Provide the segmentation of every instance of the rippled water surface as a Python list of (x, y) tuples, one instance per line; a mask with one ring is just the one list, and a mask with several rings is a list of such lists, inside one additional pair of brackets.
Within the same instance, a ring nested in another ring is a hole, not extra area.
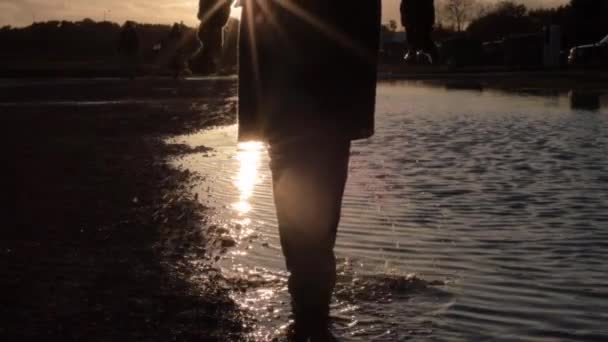
[[(381, 83), (378, 88), (377, 133), (372, 139), (354, 143), (337, 247), (341, 271), (332, 310), (337, 335), (344, 340), (539, 340), (543, 341), (586, 340), (608, 341), (608, 182), (608, 109), (601, 106), (607, 98), (591, 98), (591, 105), (580, 105), (579, 94), (452, 90), (412, 83)], [(215, 219), (238, 242), (221, 262), (227, 273), (247, 284), (247, 290), (234, 298), (259, 319), (254, 333), (261, 341), (272, 335), (274, 329), (287, 321), (289, 311), (285, 271), (278, 241), (266, 151), (260, 144), (235, 145), (236, 126), (229, 126), (171, 140), (215, 149), (208, 155), (190, 155), (175, 162), (204, 176), (196, 189), (201, 201), (214, 209)]]

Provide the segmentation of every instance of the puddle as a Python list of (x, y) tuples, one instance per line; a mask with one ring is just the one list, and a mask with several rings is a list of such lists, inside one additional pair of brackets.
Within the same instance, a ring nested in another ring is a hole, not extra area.
[[(496, 339), (503, 336), (522, 340), (541, 339), (548, 334), (560, 340), (585, 340), (592, 336), (608, 337), (603, 325), (608, 311), (608, 267), (603, 259), (608, 251), (608, 159), (608, 113), (603, 105), (593, 110), (571, 106), (573, 94), (536, 95), (462, 89), (449, 89), (398, 82), (381, 84), (378, 89), (377, 133), (374, 138), (354, 144), (337, 245), (340, 273), (332, 309), (336, 333), (341, 340), (463, 340)], [(188, 136), (171, 138), (170, 143), (212, 148), (211, 152), (183, 156), (173, 162), (202, 176), (195, 189), (201, 202), (212, 209), (213, 221), (230, 236), (228, 252), (220, 262), (224, 272), (243, 288), (233, 297), (258, 320), (253, 338), (262, 341), (272, 338), (274, 331), (289, 320), (289, 299), (286, 287), (286, 275), (278, 239), (266, 150), (262, 144), (236, 145), (236, 126), (226, 126)]]

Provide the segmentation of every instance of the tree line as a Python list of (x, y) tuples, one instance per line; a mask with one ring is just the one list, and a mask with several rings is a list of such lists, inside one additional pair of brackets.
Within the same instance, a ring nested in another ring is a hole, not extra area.
[[(14, 28), (7, 26), (0, 29), (0, 58), (6, 59), (49, 60), (79, 61), (85, 59), (103, 59), (114, 56), (117, 52), (118, 40), (121, 30), (121, 25), (108, 21), (96, 22), (90, 19), (85, 19), (81, 21), (56, 21), (36, 22), (29, 26), (21, 28)], [(151, 50), (153, 46), (167, 37), (172, 27), (168, 25), (146, 24), (137, 24), (137, 30), (141, 47), (147, 47)]]
[[(90, 63), (100, 62), (105, 65), (120, 56), (119, 43), (123, 26), (113, 22), (105, 21), (96, 22), (90, 19), (84, 19), (80, 21), (56, 21), (36, 22), (29, 26), (17, 28), (6, 26), (0, 28), (0, 59), (5, 67), (15, 64), (36, 65), (44, 65), (56, 63)], [(175, 62), (176, 54), (183, 58), (194, 53), (200, 46), (197, 36), (197, 28), (189, 27), (178, 23), (171, 25), (136, 23), (135, 28), (139, 47), (137, 53), (139, 63), (169, 67)], [(232, 18), (225, 29), (225, 38), (224, 65), (228, 67), (236, 65), (236, 53), (238, 21)]]
[[(564, 48), (586, 43), (596, 42), (608, 34), (608, 0), (572, 0), (566, 5), (555, 8), (529, 9), (523, 4), (510, 0), (502, 1), (493, 6), (482, 5), (478, 0), (436, 0), (436, 9), (438, 18), (434, 35), (438, 42), (453, 36), (465, 34), (471, 38), (481, 41), (495, 41), (511, 35), (541, 32), (543, 27), (549, 25), (558, 25), (562, 27)], [(0, 28), (0, 59), (7, 60), (81, 61), (107, 59), (117, 54), (117, 41), (122, 27), (118, 24), (106, 21), (96, 22), (90, 19), (79, 21), (56, 21), (38, 22), (24, 28), (15, 28), (8, 26)], [(153, 48), (166, 40), (172, 29), (172, 25), (150, 24), (138, 24), (137, 29), (141, 50), (141, 57), (143, 62), (153, 62), (156, 57), (156, 53)], [(226, 55), (234, 64), (236, 60), (236, 34), (238, 22), (231, 20), (228, 30), (232, 32)], [(196, 38), (196, 29), (183, 26), (186, 35), (184, 51), (190, 53), (197, 49), (199, 44)], [(384, 26), (384, 30), (396, 31), (398, 24), (394, 21)]]
[(557, 25), (562, 28), (563, 38), (562, 45), (566, 48), (581, 44), (597, 42), (608, 34), (608, 0), (571, 0), (568, 4), (554, 8), (546, 8), (530, 9), (523, 4), (515, 1), (507, 0), (499, 2), (495, 6), (490, 6), (477, 0), (439, 0), (437, 4), (437, 34), (442, 35), (458, 33), (465, 33), (474, 39), (482, 41), (496, 41), (512, 35), (535, 33), (541, 32), (544, 26)]

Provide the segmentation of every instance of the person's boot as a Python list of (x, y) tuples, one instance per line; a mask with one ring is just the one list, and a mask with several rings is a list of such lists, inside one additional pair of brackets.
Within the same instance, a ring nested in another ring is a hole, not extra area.
[(407, 64), (416, 64), (417, 60), (417, 55), (415, 51), (413, 50), (408, 50), (404, 57), (404, 62)]
[(431, 54), (423, 50), (419, 50), (416, 54), (416, 60), (417, 64), (422, 65), (433, 65), (434, 63), (433, 56), (432, 58)]
[(318, 331), (311, 335), (309, 341), (312, 342), (337, 342), (338, 340), (331, 332), (329, 328), (326, 328), (328, 329)]
[(304, 342), (309, 338), (313, 341), (333, 341), (330, 329), (330, 306), (331, 292), (326, 289), (315, 288), (315, 286), (309, 286), (305, 294), (300, 293), (292, 297), (292, 307), (294, 318), (294, 326), (295, 336), (302, 338)]
[(291, 273), (288, 282), (288, 287), (291, 298), (292, 310), (295, 321), (295, 327), (300, 336), (305, 336), (316, 341), (333, 341), (330, 339), (329, 321), (330, 315), (330, 304), (336, 280), (335, 259), (332, 253), (327, 253), (319, 252), (311, 254), (316, 256), (316, 258), (310, 256), (304, 260), (298, 260), (297, 263), (292, 260), (287, 266)]

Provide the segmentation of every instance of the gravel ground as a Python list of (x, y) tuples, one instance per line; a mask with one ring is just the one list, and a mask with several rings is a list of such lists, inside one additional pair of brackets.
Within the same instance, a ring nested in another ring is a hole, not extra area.
[[(163, 143), (163, 137), (196, 131), (212, 125), (233, 123), (236, 105), (234, 78), (201, 83), (167, 80), (145, 81), (89, 81), (72, 83), (66, 90), (65, 82), (46, 81), (41, 84), (25, 81), (1, 83), (0, 118), (4, 151), (1, 155), (4, 219), (0, 248), (0, 341), (141, 341), (203, 341), (244, 339), (248, 319), (242, 315), (229, 296), (232, 285), (224, 279), (212, 262), (222, 248), (211, 242), (218, 238), (205, 222), (205, 209), (187, 190), (195, 175), (168, 167), (167, 160), (177, 154), (202, 152), (204, 147), (195, 149)], [(86, 103), (92, 99), (96, 101), (122, 99), (118, 102)], [(189, 260), (208, 260), (196, 265)]]

